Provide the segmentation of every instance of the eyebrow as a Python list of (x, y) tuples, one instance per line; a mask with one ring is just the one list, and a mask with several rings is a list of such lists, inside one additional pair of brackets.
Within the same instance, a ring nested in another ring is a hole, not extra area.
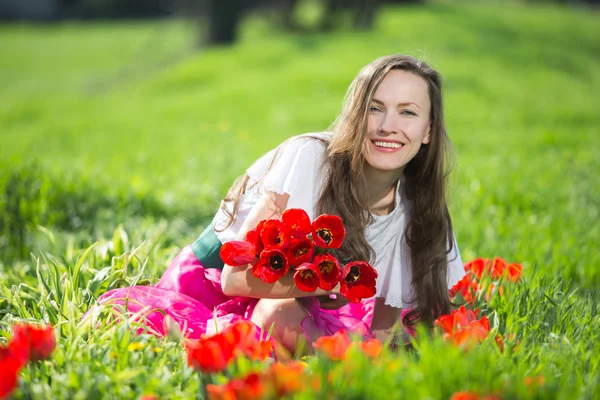
[[(410, 104), (414, 105), (420, 109), (421, 107), (417, 104), (413, 102), (401, 102), (403, 103), (398, 103), (397, 106), (401, 106), (410, 105)], [(373, 98), (372, 101), (381, 105), (383, 105), (385, 104), (381, 101), (375, 98)]]

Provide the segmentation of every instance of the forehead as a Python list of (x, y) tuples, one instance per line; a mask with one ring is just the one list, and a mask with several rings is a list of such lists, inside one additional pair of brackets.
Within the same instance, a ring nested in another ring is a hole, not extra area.
[(386, 103), (406, 103), (413, 102), (417, 104), (421, 107), (429, 107), (430, 103), (427, 84), (424, 79), (419, 76), (412, 73), (400, 70), (391, 70), (385, 77), (377, 89), (374, 96), (377, 99)]

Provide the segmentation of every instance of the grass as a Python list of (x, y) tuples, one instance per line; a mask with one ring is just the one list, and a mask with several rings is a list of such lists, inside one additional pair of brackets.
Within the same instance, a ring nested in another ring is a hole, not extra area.
[[(180, 21), (43, 25), (11, 24), (0, 27), (0, 52), (11, 56), (0, 59), (0, 255), (0, 334), (7, 338), (10, 324), (17, 319), (43, 320), (57, 325), (61, 344), (50, 362), (26, 369), (15, 397), (95, 398), (100, 397), (135, 398), (146, 391), (173, 398), (193, 396), (199, 386), (177, 343), (133, 334), (125, 321), (102, 330), (79, 325), (80, 318), (106, 289), (138, 283), (155, 283), (180, 248), (192, 241), (210, 219), (233, 178), (260, 155), (291, 135), (325, 129), (335, 117), (348, 84), (363, 65), (383, 54), (406, 52), (429, 60), (444, 75), (446, 119), (457, 157), (452, 184), (451, 213), (463, 259), (498, 256), (524, 263), (526, 280), (494, 307), (504, 330), (521, 339), (520, 352), (499, 354), (490, 345), (466, 354), (455, 352), (436, 339), (424, 340), (417, 352), (392, 356), (398, 364), (397, 374), (381, 366), (370, 370), (378, 385), (362, 386), (360, 361), (337, 386), (340, 397), (383, 396), (447, 398), (456, 390), (469, 389), (490, 392), (502, 389), (506, 398), (596, 398), (600, 387), (598, 298), (600, 225), (599, 219), (600, 121), (600, 47), (596, 13), (565, 7), (436, 2), (422, 6), (385, 9), (372, 32), (342, 31), (330, 36), (280, 34), (258, 16), (245, 20), (239, 45), (192, 53), (193, 31)], [(547, 380), (545, 387), (532, 393), (522, 386), (523, 376), (543, 373)], [(128, 351), (129, 343), (139, 341), (147, 344), (142, 351)]]

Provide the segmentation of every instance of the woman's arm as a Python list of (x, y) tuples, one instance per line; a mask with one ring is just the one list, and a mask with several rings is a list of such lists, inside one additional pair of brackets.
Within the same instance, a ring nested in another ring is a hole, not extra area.
[(406, 341), (403, 332), (403, 328), (399, 324), (402, 310), (385, 304), (385, 298), (376, 298), (371, 326), (371, 330), (377, 339), (378, 339), (383, 343), (390, 340), (394, 343), (396, 341), (390, 336), (393, 334), (403, 342)]
[[(236, 296), (277, 299), (286, 298), (294, 298), (323, 295), (339, 292), (339, 288), (329, 291), (318, 289), (314, 292), (308, 292), (298, 289), (293, 280), (293, 274), (287, 274), (272, 284), (266, 283), (252, 274), (251, 265), (233, 267), (225, 265), (222, 272), (221, 279), (222, 290), (226, 295), (234, 297)], [(281, 195), (271, 192), (266, 192), (252, 209), (243, 224), (235, 240), (244, 240), (246, 233), (256, 227), (261, 220), (275, 218), (279, 219), (286, 208), (289, 198), (288, 194)]]

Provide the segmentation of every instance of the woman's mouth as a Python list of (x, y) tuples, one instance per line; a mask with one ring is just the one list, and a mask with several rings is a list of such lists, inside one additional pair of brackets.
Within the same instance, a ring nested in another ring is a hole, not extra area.
[(375, 147), (378, 151), (387, 152), (394, 152), (400, 150), (404, 145), (401, 143), (393, 141), (389, 141), (371, 140)]

